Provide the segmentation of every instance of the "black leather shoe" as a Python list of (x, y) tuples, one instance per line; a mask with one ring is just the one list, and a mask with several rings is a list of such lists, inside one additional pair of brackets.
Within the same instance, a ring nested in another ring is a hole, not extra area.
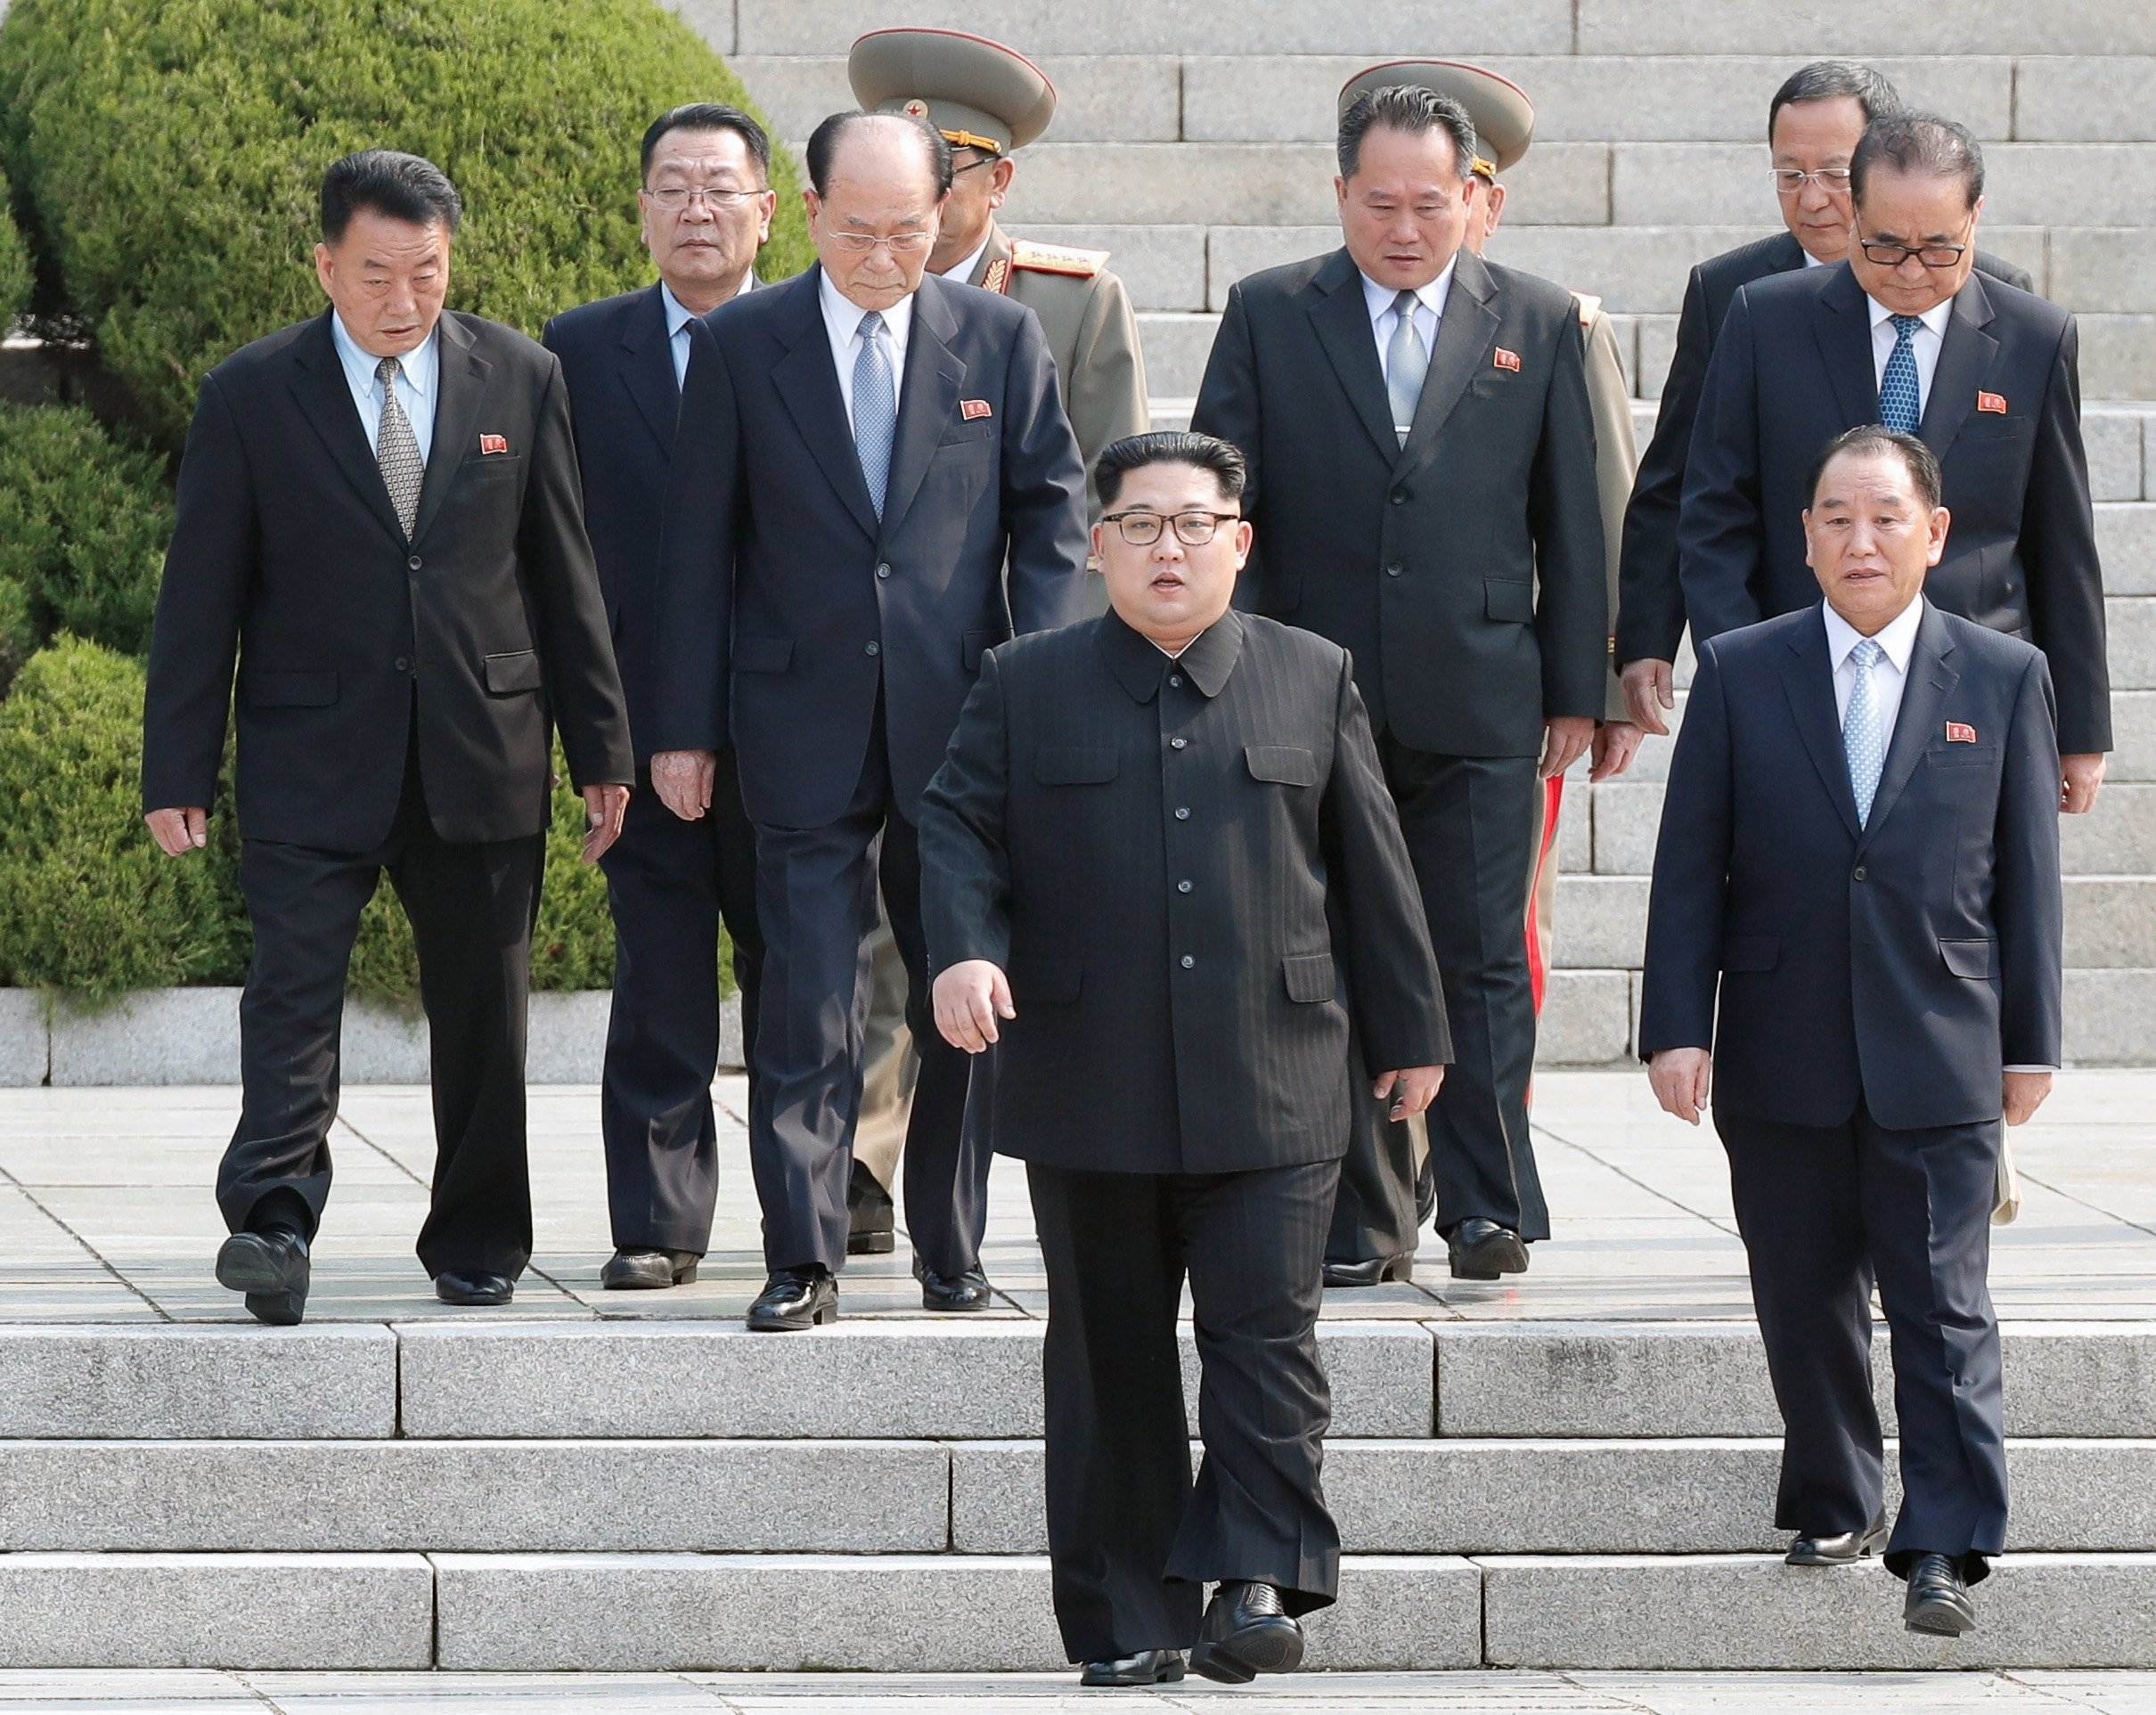
[(1205, 1611), (1199, 1640), (1188, 1656), (1190, 1670), (1222, 1684), (1245, 1684), (1261, 1673), (1292, 1671), (1301, 1664), (1305, 1646), (1300, 1623), (1286, 1614), (1278, 1588), (1263, 1582), (1222, 1582)]
[(765, 1289), (748, 1308), (745, 1322), (750, 1331), (800, 1331), (838, 1320), (837, 1283), (829, 1270), (819, 1264), (778, 1270), (769, 1276)]
[(603, 1267), (600, 1278), (601, 1287), (609, 1290), (656, 1289), (695, 1282), (701, 1259), (700, 1254), (666, 1249), (621, 1249)]
[(1455, 1278), (1493, 1280), (1507, 1273), (1523, 1273), (1528, 1268), (1527, 1248), (1515, 1231), (1487, 1218), (1474, 1217), (1463, 1220), (1447, 1234), (1450, 1274)]
[(1941, 1553), (1923, 1553), (1910, 1566), (1904, 1613), (1905, 1627), (1908, 1631), (1956, 1637), (1977, 1628), (1975, 1612), (1956, 1558)]
[(1182, 1681), (1187, 1668), (1182, 1652), (1174, 1650), (1146, 1650), (1119, 1658), (1090, 1662), (1082, 1664), (1078, 1680), (1082, 1687), (1131, 1687)]
[(1366, 1260), (1350, 1261), (1327, 1260), (1323, 1266), (1323, 1286), (1328, 1288), (1373, 1287), (1389, 1282), (1412, 1280), (1413, 1254), (1409, 1253)]
[(934, 1312), (968, 1313), (985, 1311), (990, 1306), (992, 1295), (984, 1273), (978, 1266), (956, 1274), (945, 1275), (927, 1268), (916, 1258), (912, 1270), (921, 1287), (924, 1310)]
[(856, 1162), (852, 1166), (848, 1194), (849, 1229), (846, 1252), (849, 1255), (887, 1254), (894, 1250), (894, 1209), (893, 1200), (867, 1169)]
[(491, 1307), (509, 1304), (513, 1297), (513, 1283), (508, 1277), (494, 1272), (445, 1270), (435, 1278), (436, 1296), (445, 1304), (467, 1307)]
[(1836, 1566), (1852, 1564), (1880, 1551), (1888, 1538), (1884, 1514), (1875, 1516), (1863, 1531), (1828, 1535), (1799, 1534), (1785, 1557), (1785, 1564), (1794, 1566)]
[(231, 1235), (221, 1246), (216, 1263), (216, 1278), (220, 1285), (245, 1294), (245, 1308), (259, 1321), (269, 1326), (296, 1326), (301, 1322), (312, 1274), (307, 1239), (300, 1233), (280, 1226), (263, 1232), (242, 1231)]

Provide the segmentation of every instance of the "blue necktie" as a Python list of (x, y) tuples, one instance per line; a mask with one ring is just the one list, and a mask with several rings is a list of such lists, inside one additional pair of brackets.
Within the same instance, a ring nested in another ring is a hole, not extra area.
[(1867, 824), (1869, 813), (1882, 772), (1884, 745), (1879, 706), (1872, 674), (1884, 652), (1875, 639), (1861, 638), (1849, 655), (1856, 674), (1844, 717), (1842, 733), (1851, 788), (1860, 826)]
[(1913, 348), (1913, 334), (1923, 324), (1919, 316), (1896, 314), (1891, 318), (1896, 339), (1884, 369), (1880, 391), (1881, 421), (1890, 430), (1915, 435), (1921, 421), (1921, 400), (1917, 369)]
[(860, 323), (861, 347), (854, 364), (853, 391), (853, 426), (860, 463), (878, 518), (883, 515), (895, 428), (896, 403), (890, 363), (883, 348), (884, 322), (879, 313), (869, 312)]

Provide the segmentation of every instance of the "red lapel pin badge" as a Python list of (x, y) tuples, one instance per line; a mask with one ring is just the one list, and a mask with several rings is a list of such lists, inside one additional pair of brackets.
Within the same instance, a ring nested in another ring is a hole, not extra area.
[(1974, 744), (1978, 734), (1972, 725), (1956, 722), (1948, 722), (1945, 727), (1946, 742)]
[(1519, 373), (1522, 368), (1521, 358), (1517, 353), (1504, 347), (1496, 347), (1493, 352), (1493, 363), (1496, 368)]
[(960, 402), (961, 417), (965, 421), (989, 418), (992, 416), (992, 410), (989, 402), (984, 399), (967, 399)]
[(1998, 414), (2005, 414), (2008, 409), (2007, 402), (2004, 396), (1993, 392), (1980, 391), (1977, 395), (1976, 408), (1981, 412)]
[(482, 433), (479, 439), (481, 455), (503, 454), (509, 451), (509, 443), (506, 437), (498, 434)]

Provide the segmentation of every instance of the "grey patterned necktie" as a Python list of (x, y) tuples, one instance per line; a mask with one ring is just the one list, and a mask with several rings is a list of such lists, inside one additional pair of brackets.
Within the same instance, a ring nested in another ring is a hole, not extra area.
[(878, 519), (884, 512), (895, 427), (896, 402), (890, 362), (883, 347), (884, 320), (879, 313), (869, 312), (860, 323), (861, 347), (853, 370), (853, 423), (861, 467)]
[(1844, 747), (1859, 825), (1866, 826), (1882, 772), (1885, 742), (1874, 669), (1883, 657), (1883, 648), (1873, 638), (1860, 639), (1849, 655), (1855, 673), (1843, 722)]
[(384, 400), (380, 418), (376, 453), (380, 474), (407, 541), (412, 538), (426, 468), (413, 430), (396, 395), (396, 383), (401, 366), (396, 356), (384, 356), (378, 363), (376, 373), (384, 389)]
[(1386, 385), (1389, 404), (1399, 439), (1403, 447), (1409, 433), (1430, 361), (1429, 353), (1415, 324), (1414, 311), (1419, 300), (1413, 290), (1401, 290), (1395, 299), (1396, 326), (1387, 348)]

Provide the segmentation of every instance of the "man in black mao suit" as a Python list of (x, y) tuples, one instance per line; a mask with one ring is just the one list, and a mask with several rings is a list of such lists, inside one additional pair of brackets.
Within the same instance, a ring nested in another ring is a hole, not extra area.
[(418, 157), (373, 150), (337, 161), (324, 178), (316, 265), (331, 309), (241, 349), (204, 380), (179, 477), (176, 525), (157, 607), (144, 720), (143, 794), (151, 831), (176, 856), (203, 845), (230, 706), (236, 707), (241, 887), (255, 936), (241, 1010), (242, 1115), (219, 1173), (217, 1199), (233, 1235), (218, 1255), (217, 1276), (265, 1322), (298, 1322), (309, 1285), (309, 1247), (329, 1190), (345, 972), (362, 911), (386, 870), (412, 924), (429, 1026), (438, 1156), (417, 1253), (445, 1303), (505, 1303), (532, 1248), (523, 1082), (528, 959), (550, 804), (550, 736), (555, 726), (592, 823), (584, 856), (595, 860), (618, 832), (633, 770), (621, 691), (581, 512), (566, 392), (554, 358), (509, 328), (442, 309), (460, 203), (448, 178)]
[[(1618, 663), (1634, 720), (1658, 734), (1667, 732), (1663, 712), (1674, 706), (1674, 666), (1685, 629), (1684, 600), (1678, 576), (1678, 527), (1686, 468), (1709, 363), (1732, 298), (1742, 286), (1772, 275), (1835, 265), (1849, 255), (1850, 238), (1850, 163), (1867, 124), (1901, 112), (1903, 101), (1891, 83), (1869, 65), (1824, 60), (1802, 67), (1783, 82), (1770, 101), (1768, 134), (1774, 187), (1786, 230), (1726, 251), (1691, 270), (1653, 436), (1639, 465), (1622, 532), (1620, 607), (1613, 618)], [(2034, 290), (2029, 274), (2011, 262), (1978, 251), (1976, 271), (2025, 290)]]
[(2046, 651), (2057, 690), (2064, 809), (2077, 813), (2093, 806), (2111, 740), (2103, 596), (2079, 418), (2078, 338), (2072, 316), (2045, 300), (1974, 275), (1972, 241), (1982, 203), (1982, 156), (1964, 127), (1923, 115), (1880, 120), (1860, 143), (1852, 167), (1858, 241), (1848, 262), (1835, 268), (1759, 282), (1737, 292), (1711, 367), (1688, 467), (1679, 530), (1681, 575), (1695, 641), (1809, 603), (1801, 519), (1806, 478), (1818, 447), (1840, 430), (1872, 421), (1920, 435), (1942, 463), (1954, 535), (1927, 586), (1930, 600), (1948, 611), (2030, 641)]
[(1654, 872), (1640, 1037), (1661, 1105), (1694, 1124), (1708, 1101), (1729, 1159), (1734, 1198), (1785, 1438), (1776, 1523), (1798, 1533), (1792, 1564), (1853, 1563), (1883, 1540), (1881, 1435), (1869, 1377), (1870, 1292), (1875, 1281), (1891, 1332), (1904, 1495), (1886, 1565), (1908, 1581), (1904, 1619), (1912, 1629), (1957, 1635), (1974, 1623), (1968, 1591), (2002, 1547), (2007, 1505), (1997, 1328), (1985, 1279), (2002, 1134), (2043, 1101), (2060, 1057), (2062, 953), (2055, 734), (2046, 658), (2029, 644), (1946, 613), (1923, 592), (1948, 536), (1938, 461), (1923, 441), (1872, 426), (1846, 432), (1817, 463), (1802, 524), (1824, 602), (1706, 641), (1675, 752)]
[(911, 977), (910, 1022), (923, 1058), (904, 1160), (904, 1205), (927, 1309), (978, 1311), (990, 1295), (980, 1265), (988, 1154), (963, 1128), (968, 1064), (933, 1033), (920, 925), (914, 813), (987, 649), (1014, 633), (1066, 623), (1082, 611), (1084, 477), (1037, 319), (1010, 301), (923, 275), (951, 170), (950, 144), (927, 123), (898, 114), (829, 118), (809, 141), (809, 209), (820, 264), (794, 282), (739, 298), (690, 330), (692, 350), (670, 479), (661, 574), (663, 645), (651, 737), (654, 789), (691, 821), (710, 804), (714, 755), (731, 734), (758, 845), (758, 913), (766, 945), (750, 1135), (771, 1280), (748, 1316), (751, 1328), (804, 1328), (836, 1316), (835, 1274), (846, 1254), (851, 1143), (860, 1099), (866, 992), (860, 951), (874, 924), (877, 876)]
[(746, 1041), (753, 1042), (763, 947), (755, 913), (755, 848), (731, 748), (719, 753), (710, 815), (690, 822), (669, 813), (648, 787), (659, 625), (657, 578), (666, 479), (692, 322), (747, 289), (777, 202), (769, 186), (769, 141), (754, 118), (723, 103), (696, 103), (661, 114), (642, 139), (639, 203), (644, 240), (662, 278), (650, 287), (568, 310), (549, 323), (542, 341), (559, 357), (573, 410), (587, 523), (621, 667), (641, 774), (619, 839), (605, 861), (617, 943), (615, 982), (602, 1081), (601, 1119), (615, 1254), (600, 1274), (607, 1288), (663, 1288), (692, 1278), (708, 1244), (717, 1188), (716, 1129), (710, 1090), (720, 1049), (717, 936), (722, 919), (731, 943)]
[[(1334, 644), (1229, 607), (1252, 530), (1238, 516), (1244, 465), (1232, 445), (1197, 435), (1156, 434), (1115, 442), (1096, 467), (1103, 519), (1093, 537), (1113, 610), (1102, 618), (999, 648), (989, 658), (921, 810), (924, 899), (943, 1038), (975, 1053), (999, 1042), (992, 1107), (996, 1148), (1026, 1162), (1051, 1301), (1046, 1352), (1048, 1510), (1056, 1606), (1067, 1651), (1090, 1685), (1180, 1679), (1187, 1646), (1196, 1671), (1233, 1683), (1300, 1662), (1299, 1614), (1334, 1598), (1340, 1543), (1318, 1483), (1329, 1397), (1314, 1343), (1324, 1243), (1351, 1115), (1348, 1020), (1352, 1010), (1393, 1119), (1424, 1108), (1449, 1055), (1443, 1009), (1416, 885), (1345, 653)], [(1186, 1272), (1193, 1294), (1205, 1459), (1193, 1489), (1174, 1327)], [(1205, 1583), (1221, 1586), (1199, 1625)]]
[[(1424, 897), (1458, 1056), (1427, 1122), (1438, 1215), (1455, 1274), (1483, 1279), (1526, 1268), (1525, 1242), (1548, 1237), (1548, 1217), (1528, 1136), (1526, 1102), (1536, 1029), (1521, 909), (1539, 790), (1587, 747), (1605, 706), (1606, 595), (1592, 422), (1575, 302), (1561, 287), (1483, 262), (1463, 247), (1479, 185), (1473, 126), (1457, 103), (1420, 85), (1358, 87), (1384, 68), (1350, 82), (1340, 127), (1342, 250), (1245, 279), (1231, 290), (1194, 412), (1194, 427), (1238, 445), (1250, 463), (1248, 510), (1258, 542), (1238, 605), (1318, 633), (1349, 649)], [(1413, 1141), (1366, 1102), (1346, 1164), (1328, 1255), (1327, 1284), (1369, 1285), (1409, 1275), (1418, 1224)]]

